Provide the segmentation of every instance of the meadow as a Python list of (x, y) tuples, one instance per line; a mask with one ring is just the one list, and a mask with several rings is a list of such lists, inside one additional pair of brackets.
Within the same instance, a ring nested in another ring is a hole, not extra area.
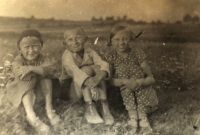
[[(199, 43), (200, 41), (199, 24), (192, 25), (184, 24), (181, 25), (175, 24), (147, 25), (131, 25), (135, 34), (145, 30), (143, 34), (131, 44), (131, 47), (137, 46), (143, 49), (146, 53), (148, 62), (156, 81), (153, 87), (157, 92), (159, 100), (159, 107), (155, 112), (149, 115), (150, 122), (155, 132), (161, 135), (192, 135), (199, 129), (200, 125), (199, 119), (200, 117), (200, 108), (199, 104), (200, 100), (200, 87), (199, 89), (200, 72), (198, 69), (200, 66), (200, 57), (199, 52), (200, 48)], [(108, 99), (109, 97), (111, 111), (115, 118), (115, 124), (111, 126), (107, 126), (103, 124), (95, 125), (87, 124), (85, 119), (83, 118), (84, 110), (83, 103), (73, 104), (66, 99), (67, 95), (59, 99), (59, 95), (55, 98), (53, 103), (57, 113), (61, 116), (63, 122), (56, 127), (53, 127), (50, 134), (55, 135), (120, 135), (128, 134), (125, 121), (129, 118), (128, 117), (120, 98), (116, 100), (116, 97), (119, 97), (118, 92), (113, 91), (111, 87), (108, 87)], [(5, 104), (0, 109), (0, 135), (11, 135), (15, 134), (26, 135), (34, 135), (38, 134), (26, 123), (24, 111), (21, 107), (18, 111), (14, 111)], [(64, 50), (63, 41), (63, 33), (65, 29), (64, 27), (52, 28), (36, 28), (42, 33), (44, 40), (44, 46), (41, 52), (54, 61), (61, 61), (61, 56)], [(18, 35), (24, 28), (19, 27), (9, 28), (11, 27), (4, 28), (2, 27), (0, 31), (0, 66), (3, 67), (3, 61), (8, 58), (8, 54), (11, 54), (15, 57), (19, 52), (17, 49), (16, 44)], [(94, 49), (101, 55), (108, 50), (113, 48), (107, 46), (109, 25), (97, 26), (84, 25), (84, 28), (89, 38), (87, 45)], [(40, 116), (42, 120), (48, 123), (43, 106), (37, 106), (36, 112)], [(58, 88), (61, 95), (67, 94), (67, 84), (64, 88), (54, 87), (55, 92)], [(94, 46), (94, 41), (98, 36), (98, 42)], [(5, 89), (1, 89), (1, 93), (3, 93)], [(6, 116), (8, 113), (9, 117)]]

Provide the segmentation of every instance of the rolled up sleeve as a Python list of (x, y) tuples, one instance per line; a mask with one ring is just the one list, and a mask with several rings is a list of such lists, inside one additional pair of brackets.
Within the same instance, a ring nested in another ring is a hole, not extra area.
[(67, 50), (63, 53), (62, 58), (62, 63), (64, 64), (62, 64), (68, 75), (72, 77), (74, 82), (81, 88), (82, 88), (84, 82), (89, 76), (78, 67), (74, 60), (72, 53)]
[[(22, 61), (20, 56), (18, 55), (15, 59), (12, 65), (13, 65), (12, 74), (13, 72), (14, 77), (21, 78), (17, 76), (17, 71), (21, 66), (25, 66)], [(38, 74), (36, 74), (32, 72), (27, 74), (21, 79), (19, 80), (25, 81), (29, 81), (38, 76), (36, 75)]]

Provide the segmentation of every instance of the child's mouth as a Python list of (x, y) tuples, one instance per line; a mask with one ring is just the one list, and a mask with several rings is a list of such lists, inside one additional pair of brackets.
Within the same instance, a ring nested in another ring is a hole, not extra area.
[(34, 54), (29, 54), (29, 56), (33, 57), (34, 56), (36, 55)]

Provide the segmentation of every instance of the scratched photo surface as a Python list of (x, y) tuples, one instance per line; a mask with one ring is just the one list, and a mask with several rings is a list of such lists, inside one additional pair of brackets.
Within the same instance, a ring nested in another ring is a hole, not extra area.
[[(155, 82), (152, 87), (156, 90), (159, 101), (158, 109), (148, 115), (149, 121), (153, 130), (153, 134), (168, 135), (191, 135), (195, 134), (200, 135), (200, 63), (200, 0), (93, 0), (1, 0), (0, 3), (0, 114), (0, 135), (35, 135), (39, 134), (35, 129), (30, 126), (26, 119), (26, 114), (22, 104), (17, 108), (13, 109), (12, 105), (6, 100), (6, 85), (11, 77), (13, 60), (20, 52), (17, 47), (17, 41), (20, 33), (26, 29), (37, 29), (41, 34), (44, 42), (41, 53), (52, 62), (59, 64), (58, 68), (58, 72), (62, 72), (62, 55), (65, 51), (64, 38), (63, 34), (67, 27), (72, 26), (82, 26), (88, 38), (87, 42), (85, 46), (90, 47), (103, 57), (105, 53), (111, 50), (113, 46), (108, 46), (109, 40), (109, 29), (116, 24), (122, 24), (130, 27), (135, 35), (141, 34), (130, 45), (131, 49), (136, 46), (140, 48), (145, 52), (147, 61), (151, 69)], [(52, 79), (53, 89), (53, 107), (61, 119), (61, 123), (51, 127), (45, 111), (45, 103), (34, 105), (34, 109), (38, 117), (45, 123), (50, 126), (50, 132), (47, 134), (54, 135), (119, 135), (128, 134), (127, 121), (129, 117), (118, 91), (113, 90), (113, 88), (107, 83), (107, 97), (111, 113), (115, 120), (114, 124), (110, 126), (103, 124), (88, 124), (84, 116), (85, 105), (83, 101), (76, 103), (69, 101), (69, 93), (71, 78), (66, 80), (61, 84), (57, 78)], [(99, 101), (96, 104), (97, 111), (101, 113), (101, 107)]]

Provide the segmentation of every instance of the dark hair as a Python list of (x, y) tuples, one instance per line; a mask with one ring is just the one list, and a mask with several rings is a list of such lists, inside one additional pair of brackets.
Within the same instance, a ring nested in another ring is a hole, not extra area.
[(122, 25), (116, 25), (114, 26), (110, 29), (109, 42), (108, 46), (111, 46), (111, 40), (119, 31), (124, 30), (125, 30), (130, 33), (131, 39), (132, 41), (136, 36), (135, 35), (129, 27)]
[(38, 39), (43, 47), (43, 42), (40, 32), (34, 29), (29, 29), (27, 30), (22, 31), (18, 39), (17, 44), (18, 49), (19, 49), (19, 45), (21, 41), (24, 37), (34, 37), (38, 38)]

